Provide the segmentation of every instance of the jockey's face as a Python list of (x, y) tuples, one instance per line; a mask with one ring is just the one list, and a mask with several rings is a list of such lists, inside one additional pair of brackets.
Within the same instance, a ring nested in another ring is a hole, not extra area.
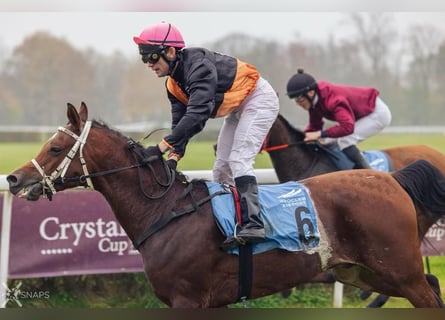
[[(311, 108), (312, 104), (310, 100), (306, 97), (306, 95), (302, 95), (294, 99), (297, 105), (298, 105), (303, 108), (303, 109), (308, 110)], [(311, 90), (307, 92), (307, 97), (308, 96), (312, 99), (314, 98), (315, 94), (315, 90)]]
[(150, 61), (147, 62), (147, 66), (153, 70), (156, 74), (159, 77), (163, 77), (168, 75), (169, 73), (169, 64), (165, 59), (165, 57), (170, 60), (174, 60), (176, 56), (176, 52), (174, 48), (173, 47), (169, 47), (166, 52), (164, 58), (164, 55), (161, 55), (160, 59), (156, 62), (155, 63), (151, 63)]

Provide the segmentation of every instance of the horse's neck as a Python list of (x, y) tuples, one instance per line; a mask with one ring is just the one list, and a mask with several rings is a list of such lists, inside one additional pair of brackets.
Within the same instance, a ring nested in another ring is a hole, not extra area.
[[(133, 239), (145, 230), (146, 227), (154, 223), (165, 209), (167, 200), (174, 201), (173, 197), (165, 196), (159, 199), (150, 199), (143, 195), (143, 190), (149, 194), (158, 195), (165, 191), (165, 187), (159, 186), (155, 181), (151, 172), (146, 168), (135, 168), (124, 171), (118, 174), (111, 174), (95, 179), (94, 183), (95, 189), (103, 195), (111, 207), (116, 218), (127, 233)], [(142, 181), (142, 188), (139, 182)], [(155, 166), (156, 171), (159, 166)]]
[(323, 154), (312, 151), (305, 147), (305, 145), (299, 142), (297, 143), (290, 143), (291, 145), (287, 148), (282, 150), (282, 152), (271, 152), (270, 157), (278, 177), (281, 182), (292, 180), (299, 180), (316, 175), (331, 172), (336, 170), (327, 157)]

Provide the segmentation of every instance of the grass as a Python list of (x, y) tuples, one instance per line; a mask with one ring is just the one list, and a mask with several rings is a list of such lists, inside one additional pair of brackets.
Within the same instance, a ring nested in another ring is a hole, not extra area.
[[(40, 303), (30, 303), (29, 307), (55, 307), (100, 308), (105, 307), (146, 308), (163, 306), (152, 295), (146, 293), (149, 289), (148, 285), (144, 283), (145, 279), (143, 275), (136, 273), (135, 278), (136, 288), (127, 291), (126, 299), (118, 290), (114, 290), (113, 283), (120, 285), (120, 275), (102, 275), (107, 281), (111, 283), (111, 287), (103, 288), (99, 285), (94, 288), (72, 288), (70, 292), (61, 286), (50, 299)], [(332, 300), (333, 286), (320, 284), (305, 284), (294, 290), (288, 298), (284, 298), (279, 294), (274, 295), (249, 301), (249, 307), (274, 308), (332, 308)], [(382, 134), (371, 138), (359, 145), (361, 149), (380, 149), (402, 145), (425, 144), (445, 153), (445, 136), (437, 134), (402, 135), (386, 135)], [(41, 148), (42, 143), (0, 143), (0, 174), (7, 174), (35, 156)], [(187, 155), (179, 162), (178, 170), (211, 170), (214, 159), (212, 142), (191, 142), (188, 147)], [(359, 299), (359, 290), (349, 286), (344, 286), (343, 307), (348, 308), (364, 308), (370, 301), (369, 297), (365, 302)], [(429, 257), (430, 269), (441, 281), (442, 296), (445, 300), (445, 257)], [(385, 308), (411, 308), (410, 303), (404, 299), (391, 297)], [(257, 156), (255, 168), (272, 168), (268, 153), (262, 153)], [(95, 282), (95, 276), (78, 276), (86, 283)], [(235, 304), (230, 307), (241, 308), (242, 304)]]
[[(400, 134), (383, 134), (372, 137), (359, 145), (362, 150), (371, 149), (380, 149), (397, 146), (419, 144), (425, 144), (445, 153), (445, 136), (438, 134), (398, 135)], [(38, 142), (34, 143), (28, 143), (20, 142), (18, 143), (0, 143), (0, 174), (7, 174), (23, 163), (33, 158), (41, 148), (42, 143)], [(191, 142), (187, 149), (187, 153), (184, 158), (179, 162), (178, 170), (209, 170), (212, 168), (214, 159), (213, 148), (213, 142)], [(256, 157), (255, 168), (273, 168), (267, 152), (263, 152)]]

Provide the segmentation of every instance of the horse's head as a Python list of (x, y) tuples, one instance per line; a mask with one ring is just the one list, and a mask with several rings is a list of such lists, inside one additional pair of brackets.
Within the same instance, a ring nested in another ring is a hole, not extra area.
[(268, 152), (277, 175), (280, 182), (285, 182), (291, 180), (298, 180), (306, 178), (313, 175), (329, 172), (337, 170), (335, 166), (327, 155), (328, 150), (317, 142), (304, 142), (305, 134), (303, 131), (297, 129), (290, 124), (280, 113), (271, 128), (265, 140), (262, 150)]
[[(7, 176), (10, 192), (28, 200), (37, 200), (42, 195), (46, 196), (51, 200), (52, 195), (65, 189), (81, 186), (101, 191), (105, 188), (112, 188), (118, 183), (123, 183), (123, 179), (132, 179), (140, 182), (142, 192), (148, 199), (154, 199), (164, 196), (172, 186), (178, 172), (169, 168), (163, 157), (151, 159), (147, 162), (143, 162), (142, 145), (103, 124), (96, 121), (88, 120), (88, 110), (86, 104), (82, 103), (78, 112), (72, 104), (68, 103), (67, 111), (68, 123), (63, 127), (59, 127), (57, 132), (45, 143), (36, 157)], [(100, 178), (106, 175), (115, 181), (106, 183)], [(153, 185), (160, 189), (159, 191), (153, 190)], [(130, 172), (127, 170), (139, 168)], [(125, 174), (118, 174), (126, 170)], [(121, 153), (115, 152), (122, 149)], [(148, 190), (144, 189), (146, 184)]]
[(11, 193), (16, 194), (21, 192), (20, 196), (28, 200), (36, 200), (42, 195), (47, 195), (49, 199), (56, 192), (64, 189), (81, 185), (86, 185), (92, 183), (88, 179), (62, 183), (69, 168), (70, 175), (81, 177), (87, 175), (86, 168), (82, 154), (83, 148), (86, 142), (91, 125), (91, 121), (87, 121), (88, 115), (88, 110), (86, 105), (82, 102), (78, 112), (71, 103), (67, 103), (67, 113), (68, 121), (67, 125), (63, 127), (59, 127), (58, 132), (51, 137), (44, 145), (36, 157), (7, 176), (7, 179)]

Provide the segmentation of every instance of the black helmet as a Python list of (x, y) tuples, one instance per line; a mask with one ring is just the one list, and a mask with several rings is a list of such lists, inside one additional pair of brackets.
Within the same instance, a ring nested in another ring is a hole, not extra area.
[(292, 99), (306, 94), (308, 91), (317, 89), (317, 84), (315, 80), (310, 74), (304, 73), (304, 69), (298, 69), (298, 73), (293, 75), (289, 80), (287, 84), (287, 94), (291, 100)]

